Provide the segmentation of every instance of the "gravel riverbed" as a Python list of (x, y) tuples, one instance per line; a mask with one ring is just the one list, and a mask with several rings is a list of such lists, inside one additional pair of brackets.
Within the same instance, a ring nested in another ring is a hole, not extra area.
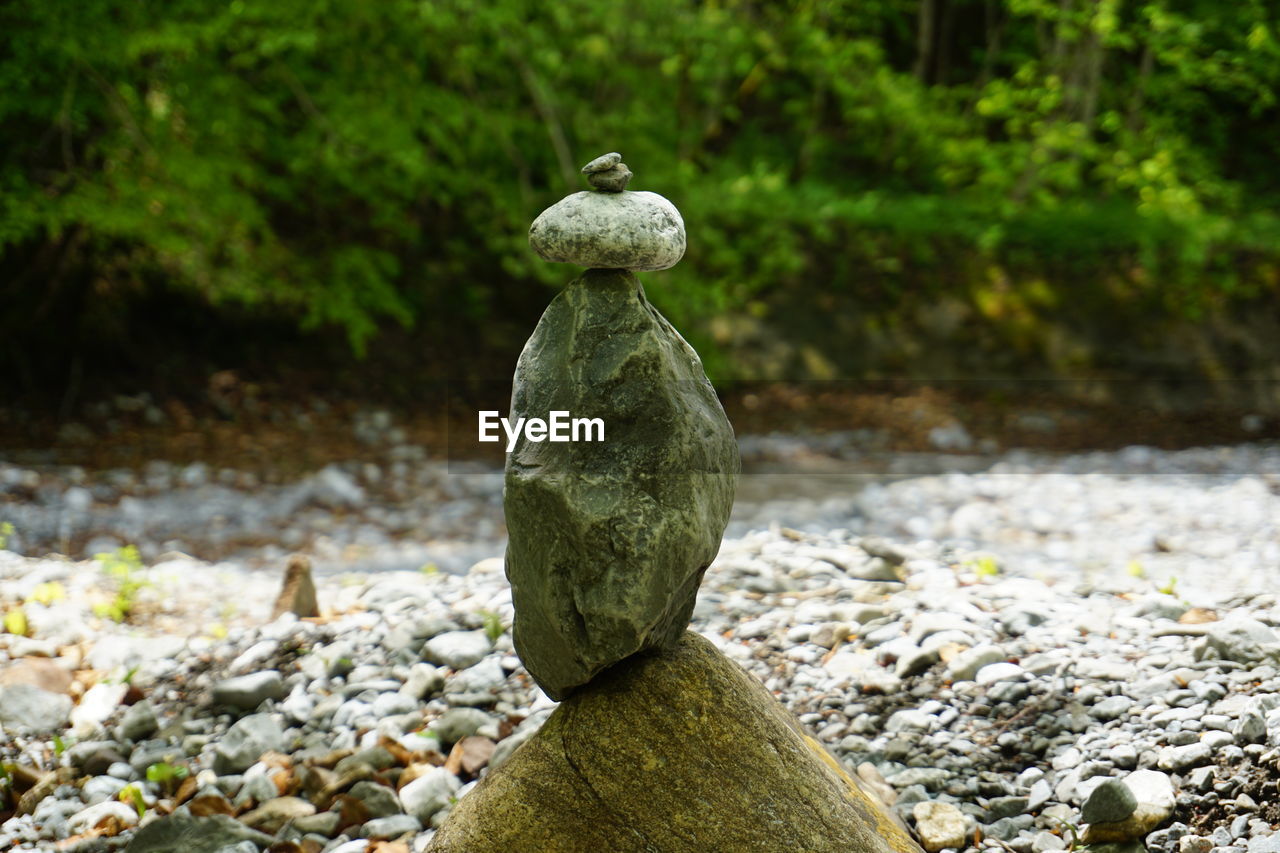
[[(789, 473), (748, 476), (730, 531), (702, 586), (692, 627), (764, 681), (814, 735), (913, 829), (927, 849), (1047, 851), (1084, 839), (1179, 853), (1280, 852), (1280, 447), (1253, 445), (1168, 452), (1135, 447), (1112, 453), (871, 456), (850, 441), (803, 452), (792, 438), (743, 438), (744, 458), (781, 460)], [(0, 849), (163, 850), (181, 836), (191, 851), (423, 849), (453, 803), (539, 726), (554, 705), (536, 689), (512, 652), (510, 592), (502, 573), (501, 478), (393, 448), (378, 459), (331, 467), (291, 484), (263, 484), (242, 473), (155, 464), (140, 473), (0, 467), (0, 517), (14, 524), (8, 551), (0, 551), (0, 607), (12, 621), (0, 636)], [(300, 550), (313, 556), (321, 617), (270, 617), (284, 555)], [(117, 549), (136, 543), (140, 563)]]

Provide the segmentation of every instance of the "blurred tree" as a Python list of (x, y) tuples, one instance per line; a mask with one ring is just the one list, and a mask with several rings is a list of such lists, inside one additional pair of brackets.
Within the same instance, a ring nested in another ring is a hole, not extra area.
[(685, 212), (691, 236), (690, 254), (655, 299), (697, 338), (714, 312), (768, 313), (770, 294), (854, 288), (868, 324), (892, 323), (906, 301), (947, 288), (985, 311), (1004, 272), (1039, 282), (1043, 305), (1082, 277), (1173, 283), (1144, 298), (1154, 310), (1197, 313), (1234, 293), (1276, 288), (1280, 48), (1276, 6), (1264, 0), (864, 0), (563, 2), (432, 0), (344, 3), (333, 0), (170, 0), (163, 2), (10, 0), (0, 7), (0, 292), (24, 329), (88, 316), (86, 305), (149, 288), (183, 288), (209, 300), (285, 309), (307, 326), (341, 326), (358, 353), (386, 319), (405, 324), (432, 318), (478, 330), (536, 281), (561, 281), (565, 273), (534, 261), (524, 244), (527, 225), (540, 209), (581, 184), (576, 167), (602, 151), (620, 149), (638, 173), (637, 186), (665, 193)]

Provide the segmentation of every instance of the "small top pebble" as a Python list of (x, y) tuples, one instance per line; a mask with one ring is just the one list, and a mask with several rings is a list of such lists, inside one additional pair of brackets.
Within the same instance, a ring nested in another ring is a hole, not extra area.
[(621, 162), (621, 155), (617, 152), (612, 152), (593, 159), (581, 169), (582, 173), (587, 175), (589, 183), (595, 188), (606, 192), (619, 193), (624, 191), (633, 174), (625, 164)]
[(594, 187), (605, 192), (618, 193), (623, 193), (633, 174), (624, 163), (620, 163), (605, 171), (595, 172), (588, 175), (588, 182)]
[(649, 192), (627, 192), (626, 188), (633, 175), (616, 151), (595, 158), (581, 169), (597, 192), (580, 192), (571, 195), (541, 213), (530, 227), (530, 247), (546, 261), (571, 263), (589, 268), (639, 270), (658, 270), (672, 267), (683, 256), (686, 245), (684, 225), (677, 209), (665, 197)]
[(592, 160), (581, 169), (582, 173), (588, 175), (609, 170), (621, 163), (621, 155), (617, 152), (612, 152), (600, 156)]

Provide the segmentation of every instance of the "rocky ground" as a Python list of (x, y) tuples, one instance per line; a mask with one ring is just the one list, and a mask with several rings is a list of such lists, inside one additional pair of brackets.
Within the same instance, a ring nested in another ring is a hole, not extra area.
[[(813, 443), (780, 436), (742, 439), (746, 460), (774, 472), (744, 478), (743, 499), (718, 559), (707, 573), (692, 626), (765, 682), (806, 727), (900, 815), (929, 849), (1043, 851), (1107, 842), (1181, 853), (1280, 852), (1280, 447), (1255, 445), (1170, 452), (1139, 448), (1089, 454), (879, 454), (853, 435)], [(0, 466), (11, 551), (0, 552), (0, 727), (0, 849), (163, 850), (180, 838), (190, 850), (421, 850), (457, 798), (539, 726), (554, 705), (532, 685), (510, 648), (510, 595), (501, 567), (500, 478), (424, 459), (390, 441), (386, 455), (275, 484), (232, 470), (155, 464), (139, 472)], [(313, 555), (322, 616), (270, 619), (284, 555), (298, 549)]]

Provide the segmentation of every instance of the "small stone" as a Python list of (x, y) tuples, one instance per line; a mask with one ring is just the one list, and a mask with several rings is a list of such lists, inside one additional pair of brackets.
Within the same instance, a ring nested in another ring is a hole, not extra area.
[(109, 800), (88, 807), (76, 812), (67, 819), (67, 829), (73, 833), (80, 833), (91, 829), (98, 825), (101, 821), (109, 817), (116, 819), (122, 826), (127, 827), (135, 825), (138, 821), (138, 814), (136, 809), (122, 802)]
[(1233, 615), (1226, 619), (1210, 624), (1203, 641), (1195, 650), (1196, 660), (1222, 659), (1244, 663), (1280, 660), (1280, 638), (1265, 624), (1249, 617)]
[(459, 670), (465, 669), (478, 663), (492, 650), (492, 644), (484, 630), (452, 631), (439, 634), (427, 641), (423, 648), (422, 655), (427, 661)]
[(297, 818), (315, 815), (316, 807), (306, 800), (298, 797), (278, 797), (270, 800), (240, 817), (241, 822), (248, 826), (273, 834), (279, 831), (286, 823)]
[(243, 718), (232, 725), (215, 749), (213, 768), (219, 775), (242, 772), (255, 763), (263, 753), (270, 751), (284, 751), (283, 733), (278, 723), (268, 714), (256, 714)]
[(488, 764), (496, 749), (495, 742), (485, 737), (472, 735), (464, 738), (458, 742), (450, 756), (449, 767), (456, 760), (461, 770), (468, 776), (476, 776), (482, 768)]
[(1186, 835), (1178, 840), (1178, 853), (1209, 853), (1215, 846), (1212, 840), (1198, 835)]
[(394, 791), (389, 787), (368, 781), (362, 781), (355, 784), (349, 791), (349, 795), (360, 801), (370, 819), (382, 818), (403, 813), (403, 808)]
[(333, 509), (352, 509), (361, 507), (366, 502), (366, 495), (364, 491), (349, 474), (335, 463), (327, 466), (313, 476), (310, 482), (310, 498), (321, 505)]
[(281, 674), (274, 670), (266, 670), (222, 680), (212, 687), (212, 701), (217, 705), (229, 706), (243, 710), (252, 710), (268, 699), (279, 700), (284, 696), (284, 686)]
[(1280, 853), (1280, 832), (1275, 834), (1255, 836), (1249, 839), (1247, 849), (1248, 853)]
[(596, 173), (608, 171), (621, 163), (621, 154), (617, 152), (611, 152), (600, 156), (592, 160), (580, 169), (583, 174), (590, 175)]
[(337, 830), (342, 818), (339, 812), (327, 811), (308, 816), (301, 816), (294, 819), (293, 826), (296, 830), (305, 834), (317, 834), (331, 839)]
[(1083, 755), (1080, 750), (1075, 747), (1070, 747), (1051, 759), (1051, 765), (1054, 770), (1062, 771), (1071, 769), (1080, 765), (1083, 760)]
[(1236, 722), (1233, 732), (1235, 741), (1244, 744), (1265, 742), (1267, 733), (1266, 720), (1259, 707), (1253, 706), (1244, 709)]
[(1059, 836), (1047, 831), (1042, 831), (1033, 836), (1031, 848), (1032, 853), (1049, 853), (1052, 851), (1064, 850), (1066, 847), (1066, 842)]
[(394, 765), (396, 760), (393, 754), (385, 747), (377, 745), (348, 756), (339, 761), (334, 767), (334, 771), (340, 776), (353, 772), (362, 766), (375, 771), (385, 769)]
[(909, 732), (927, 732), (936, 718), (924, 713), (917, 709), (903, 709), (893, 713), (884, 724), (884, 731), (888, 733)]
[(153, 707), (149, 700), (144, 699), (129, 707), (125, 713), (117, 730), (117, 737), (130, 741), (138, 741), (152, 734), (160, 727)]
[(1134, 703), (1128, 696), (1118, 695), (1105, 698), (1098, 702), (1089, 709), (1089, 715), (1103, 722), (1117, 719), (1128, 714)]
[(238, 844), (243, 841), (250, 841), (263, 850), (274, 841), (271, 836), (246, 826), (230, 816), (223, 815), (195, 818), (178, 813), (152, 821), (141, 827), (129, 842), (128, 853), (172, 853), (175, 849), (185, 853), (215, 853)]
[(1006, 660), (1007, 654), (1003, 648), (993, 645), (981, 645), (962, 652), (953, 659), (948, 666), (947, 675), (953, 682), (973, 680), (978, 671), (982, 668)]
[(1196, 742), (1187, 745), (1165, 747), (1160, 750), (1158, 761), (1158, 766), (1161, 770), (1172, 771), (1184, 771), (1191, 768), (1211, 763), (1213, 758), (1213, 752), (1205, 742)]
[(279, 792), (271, 778), (264, 774), (258, 774), (246, 778), (239, 790), (235, 800), (235, 807), (240, 808), (264, 804), (278, 797)]
[(399, 796), (406, 812), (416, 818), (425, 826), (437, 812), (446, 807), (461, 787), (461, 782), (454, 774), (443, 768), (435, 768), (414, 780), (400, 789)]
[(19, 683), (0, 689), (0, 726), (13, 731), (39, 733), (54, 731), (68, 725), (72, 712), (72, 698), (66, 695), (47, 691), (29, 684)]
[[(102, 724), (115, 710), (129, 688), (129, 684), (108, 684), (101, 681), (85, 691), (75, 709), (69, 714), (73, 733), (82, 736), (89, 735), (102, 728)], [(5, 721), (0, 716), (0, 722)]]
[(1010, 841), (1018, 837), (1022, 830), (1030, 828), (1034, 819), (1029, 815), (1023, 815), (1015, 818), (1005, 817), (987, 825), (985, 829), (985, 835), (1005, 841)]
[(446, 701), (454, 705), (491, 705), (496, 701), (497, 695), (506, 685), (506, 674), (497, 657), (489, 657), (475, 665), (457, 673), (447, 680), (444, 691)]
[(410, 669), (409, 675), (401, 689), (402, 694), (419, 701), (426, 699), (443, 689), (445, 682), (445, 673), (436, 667), (426, 663), (416, 663)]
[(1028, 796), (1028, 805), (1027, 807), (1029, 811), (1039, 811), (1052, 797), (1054, 791), (1046, 779), (1038, 779), (1031, 787)]
[(387, 692), (378, 695), (372, 704), (372, 713), (379, 719), (409, 713), (418, 710), (418, 702), (403, 693)]
[(1138, 756), (1135, 748), (1128, 744), (1121, 744), (1113, 749), (1111, 753), (1111, 759), (1117, 768), (1129, 770), (1134, 769), (1137, 765)]
[(987, 814), (988, 822), (997, 820), (1006, 817), (1013, 817), (1023, 814), (1028, 811), (1029, 801), (1028, 797), (1014, 796), (1006, 796), (989, 799), (987, 806)]
[(1171, 815), (1176, 805), (1176, 799), (1171, 779), (1165, 774), (1154, 770), (1142, 769), (1130, 773), (1122, 780), (1137, 801), (1137, 806), (1127, 818), (1112, 822), (1089, 823), (1086, 829), (1083, 840), (1090, 844), (1101, 842), (1125, 842), (1143, 837), (1155, 829)]
[(105, 775), (96, 775), (84, 782), (81, 791), (82, 796), (86, 802), (91, 804), (113, 798), (129, 783), (125, 780)]
[(397, 839), (407, 834), (418, 833), (423, 829), (423, 825), (416, 816), (404, 814), (399, 814), (371, 820), (365, 823), (358, 832), (359, 837), (374, 840), (390, 840)]
[(1187, 776), (1187, 786), (1196, 791), (1203, 793), (1208, 792), (1213, 786), (1215, 779), (1215, 769), (1211, 766), (1207, 767), (1203, 767), (1194, 768)]
[(1088, 823), (1120, 821), (1130, 816), (1137, 807), (1137, 801), (1133, 793), (1125, 783), (1119, 779), (1109, 779), (1096, 787), (1082, 806), (1082, 819)]
[[(41, 644), (28, 638), (17, 636), (9, 645), (9, 657), (20, 659), (0, 669), (0, 689), (20, 683), (32, 685), (48, 692), (70, 694), (72, 679), (71, 673), (57, 662), (48, 658), (56, 656), (56, 648), (50, 648), (51, 644)], [(34, 653), (47, 651), (53, 653), (42, 657), (23, 657)]]
[(929, 669), (933, 664), (939, 660), (939, 652), (937, 648), (925, 649), (918, 648), (900, 657), (895, 668), (894, 675), (899, 678), (907, 678), (921, 674)]
[(838, 622), (826, 622), (819, 625), (809, 634), (808, 642), (831, 650), (850, 636), (852, 628), (848, 623)]
[(926, 851), (936, 853), (946, 848), (953, 848), (957, 849), (965, 847), (967, 836), (967, 823), (964, 814), (953, 804), (929, 801), (916, 803), (912, 808), (912, 814), (916, 821), (916, 830)]
[(1200, 742), (1212, 752), (1223, 748), (1234, 743), (1235, 739), (1231, 733), (1220, 731), (1208, 731), (1201, 735)]
[(1017, 680), (1023, 679), (1027, 673), (1023, 668), (1015, 664), (1006, 662), (998, 662), (989, 664), (979, 669), (975, 675), (974, 680), (980, 685), (990, 685), (1000, 681)]
[(476, 734), (479, 729), (489, 723), (492, 718), (486, 712), (472, 708), (456, 708), (445, 712), (440, 718), (430, 724), (429, 728), (437, 734), (442, 742), (448, 744), (453, 744), (468, 736)]
[(887, 781), (896, 788), (902, 788), (914, 785), (922, 785), (931, 790), (941, 789), (949, 779), (951, 774), (940, 768), (908, 768), (888, 777)]
[(605, 192), (618, 193), (623, 192), (633, 176), (633, 174), (625, 164), (620, 163), (607, 170), (593, 173), (588, 176), (588, 182), (594, 187)]
[(319, 613), (315, 586), (311, 573), (311, 563), (305, 555), (292, 555), (288, 561), (282, 586), (272, 611), (272, 620), (287, 612), (293, 613), (300, 617), (318, 617)]

